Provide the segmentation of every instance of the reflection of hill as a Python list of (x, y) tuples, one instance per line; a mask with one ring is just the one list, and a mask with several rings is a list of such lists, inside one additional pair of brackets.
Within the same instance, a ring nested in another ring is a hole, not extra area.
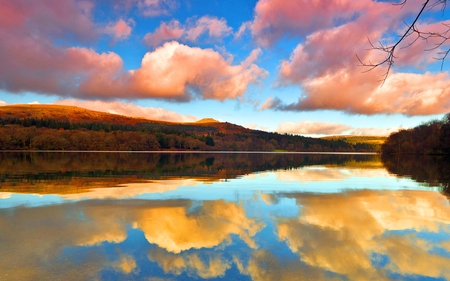
[(382, 160), (384, 165), (389, 172), (403, 177), (406, 176), (418, 182), (424, 183), (430, 186), (434, 186), (442, 188), (442, 192), (448, 196), (450, 196), (450, 158), (447, 156), (429, 156), (407, 155), (383, 155)]
[(10, 152), (8, 153), (0, 153), (0, 191), (7, 192), (56, 193), (78, 193), (93, 188), (116, 186), (120, 184), (141, 182), (148, 180), (175, 178), (186, 178), (205, 182), (234, 178), (251, 173), (272, 170), (297, 168), (312, 165), (333, 165), (363, 167), (376, 166), (379, 161), (379, 155), (320, 155), (264, 153), (260, 154), (244, 153), (150, 153), (44, 153)]

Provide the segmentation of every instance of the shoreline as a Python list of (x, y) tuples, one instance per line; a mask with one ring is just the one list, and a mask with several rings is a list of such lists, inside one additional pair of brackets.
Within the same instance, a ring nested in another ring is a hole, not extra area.
[(41, 152), (50, 153), (129, 153), (134, 154), (145, 153), (152, 154), (161, 153), (178, 154), (176, 153), (183, 154), (195, 153), (202, 154), (241, 154), (245, 153), (250, 154), (323, 154), (350, 155), (381, 155), (381, 152), (312, 152), (282, 151), (192, 151), (188, 150), (180, 151), (167, 151), (169, 150), (161, 151), (112, 151), (90, 150), (0, 150), (0, 153), (20, 152), (43, 153)]

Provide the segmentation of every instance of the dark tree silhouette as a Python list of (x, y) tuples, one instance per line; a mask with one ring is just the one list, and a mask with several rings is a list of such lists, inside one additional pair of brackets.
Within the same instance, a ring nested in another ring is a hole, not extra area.
[[(366, 72), (381, 66), (388, 66), (381, 80), (384, 84), (388, 76), (397, 57), (399, 50), (407, 48), (422, 40), (428, 43), (432, 41), (432, 45), (424, 51), (437, 51), (433, 57), (433, 58), (441, 62), (441, 71), (445, 60), (450, 52), (450, 48), (441, 49), (448, 40), (450, 40), (450, 24), (442, 23), (443, 29), (438, 31), (423, 31), (418, 25), (418, 21), (423, 18), (426, 13), (438, 7), (444, 13), (446, 9), (447, 0), (424, 0), (413, 20), (409, 23), (405, 23), (407, 27), (405, 30), (394, 43), (385, 45), (381, 41), (376, 44), (369, 40), (372, 49), (385, 53), (385, 59), (377, 62), (364, 62), (357, 56), (358, 59), (362, 66), (369, 67)], [(403, 0), (399, 3), (393, 4), (403, 7), (409, 0)], [(401, 43), (406, 43), (406, 45), (402, 47)]]

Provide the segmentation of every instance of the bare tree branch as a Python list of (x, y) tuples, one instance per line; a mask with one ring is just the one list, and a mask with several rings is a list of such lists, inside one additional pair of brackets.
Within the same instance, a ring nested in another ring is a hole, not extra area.
[[(424, 0), (420, 9), (411, 23), (404, 23), (407, 27), (403, 34), (399, 38), (397, 41), (390, 45), (385, 45), (380, 42), (375, 46), (369, 39), (369, 44), (371, 45), (371, 49), (383, 52), (387, 55), (384, 60), (375, 63), (362, 61), (358, 55), (357, 58), (361, 65), (369, 69), (363, 72), (370, 71), (381, 66), (387, 66), (386, 72), (382, 76), (382, 85), (384, 84), (397, 58), (396, 53), (396, 49), (405, 49), (412, 46), (418, 41), (432, 42), (434, 44), (429, 48), (424, 50), (427, 51), (439, 50), (450, 38), (450, 24), (443, 24), (445, 27), (443, 31), (432, 32), (428, 31), (422, 31), (418, 28), (417, 24), (425, 12), (430, 10), (440, 5), (443, 13), (446, 8), (447, 0), (437, 0), (433, 1), (429, 0)], [(448, 49), (443, 51), (437, 52), (437, 56), (432, 57), (441, 61), (441, 71), (445, 60), (450, 53), (450, 49)], [(401, 43), (405, 41), (408, 38), (412, 38), (411, 42), (401, 47), (399, 47)], [(393, 5), (399, 5), (403, 7), (409, 0), (404, 0)]]

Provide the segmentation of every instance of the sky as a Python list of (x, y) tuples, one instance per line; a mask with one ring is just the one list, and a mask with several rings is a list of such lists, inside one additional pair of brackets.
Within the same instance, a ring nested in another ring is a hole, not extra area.
[[(387, 135), (402, 128), (410, 128), (438, 118), (450, 111), (450, 91), (449, 62), (437, 60), (450, 45), (438, 38), (430, 38), (426, 41), (410, 36), (397, 49), (395, 61), (385, 81), (386, 64), (371, 70), (362, 64), (382, 62), (387, 54), (371, 48), (371, 43), (388, 45), (398, 39), (421, 8), (424, 0), (408, 0), (405, 5), (393, 5), (399, 1), (341, 0), (60, 0), (0, 0), (0, 105), (27, 103), (73, 105), (95, 110), (137, 117), (177, 122), (191, 122), (204, 118), (212, 118), (253, 129), (310, 136), (339, 135)], [(449, 15), (438, 5), (426, 9), (416, 25), (421, 32), (442, 32), (448, 29)]]

